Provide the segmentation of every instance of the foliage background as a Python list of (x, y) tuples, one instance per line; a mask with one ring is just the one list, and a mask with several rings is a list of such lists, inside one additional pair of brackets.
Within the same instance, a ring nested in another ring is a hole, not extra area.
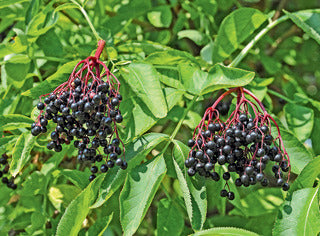
[[(0, 117), (0, 151), (12, 156), (10, 173), (17, 176), (18, 190), (12, 191), (0, 183), (0, 235), (109, 235), (185, 235), (194, 233), (198, 235), (213, 234), (256, 235), (318, 235), (320, 230), (318, 178), (320, 171), (319, 145), (320, 133), (320, 4), (318, 0), (301, 1), (297, 0), (196, 0), (192, 1), (166, 0), (81, 0), (77, 2), (60, 0), (0, 0), (0, 56), (1, 60)], [(292, 162), (292, 185), (288, 194), (275, 187), (273, 182), (270, 187), (232, 188), (237, 198), (230, 202), (220, 198), (219, 193), (224, 183), (187, 177), (183, 163), (189, 148), (184, 144), (190, 138), (206, 107), (212, 103), (223, 88), (245, 86), (254, 92), (264, 103), (269, 111), (276, 115), (281, 125), (283, 138)], [(49, 136), (31, 137), (29, 127), (36, 115), (34, 108), (39, 95), (50, 91), (67, 79), (77, 61), (85, 58), (95, 51), (98, 36), (108, 43), (103, 59), (121, 80), (124, 99), (121, 105), (124, 121), (121, 133), (126, 144), (129, 167), (126, 171), (116, 169), (101, 175), (89, 185), (88, 180), (89, 170), (76, 162), (74, 147), (65, 146), (62, 152), (55, 154), (45, 148)], [(90, 21), (97, 32), (96, 36), (88, 26)]]

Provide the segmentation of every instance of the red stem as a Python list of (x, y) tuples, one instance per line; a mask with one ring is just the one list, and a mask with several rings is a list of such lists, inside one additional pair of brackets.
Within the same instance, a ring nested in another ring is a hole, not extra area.
[(97, 49), (94, 57), (97, 59), (99, 59), (102, 52), (105, 46), (105, 41), (103, 40), (99, 40), (98, 44), (98, 48)]

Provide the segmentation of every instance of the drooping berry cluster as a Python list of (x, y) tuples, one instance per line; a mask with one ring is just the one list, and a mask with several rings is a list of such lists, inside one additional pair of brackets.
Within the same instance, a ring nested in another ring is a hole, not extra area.
[(18, 186), (14, 183), (14, 179), (10, 176), (9, 171), (10, 166), (9, 165), (9, 157), (6, 153), (2, 154), (2, 155), (0, 159), (0, 178), (2, 177), (1, 181), (4, 185), (5, 183), (7, 187), (13, 189), (14, 191), (17, 187)]
[[(74, 140), (74, 145), (78, 150), (78, 160), (92, 164), (91, 170), (92, 174), (89, 178), (90, 182), (94, 179), (99, 170), (97, 164), (104, 159), (105, 163), (100, 166), (100, 171), (104, 173), (116, 165), (123, 169), (127, 169), (127, 163), (124, 159), (125, 148), (123, 143), (119, 137), (117, 129), (117, 123), (121, 123), (123, 119), (119, 107), (122, 97), (119, 92), (120, 87), (120, 83), (116, 77), (112, 74), (104, 63), (98, 60), (105, 44), (104, 40), (100, 42), (94, 57), (90, 57), (78, 63), (67, 81), (56, 88), (52, 93), (40, 96), (40, 100), (37, 106), (41, 113), (32, 127), (31, 133), (36, 136), (47, 131), (47, 127), (49, 119), (56, 124), (55, 130), (51, 134), (51, 140), (46, 147), (59, 153), (62, 149), (62, 144), (69, 144)], [(45, 96), (44, 103), (41, 100)], [(105, 155), (100, 154), (104, 152)]]
[[(209, 177), (216, 181), (220, 181), (220, 177), (215, 168), (217, 164), (225, 167), (225, 171), (222, 177), (226, 182), (224, 189), (220, 193), (221, 197), (226, 197), (230, 200), (234, 200), (234, 193), (230, 191), (228, 181), (230, 178), (230, 172), (237, 172), (238, 178), (234, 181), (236, 186), (243, 186), (247, 187), (260, 182), (262, 186), (266, 186), (270, 183), (264, 172), (268, 163), (273, 163), (272, 169), (276, 179), (276, 185), (281, 187), (286, 192), (289, 188), (290, 162), (281, 137), (279, 127), (273, 118), (268, 114), (260, 101), (249, 91), (243, 88), (234, 88), (221, 95), (212, 106), (207, 109), (202, 120), (195, 130), (192, 139), (188, 141), (188, 145), (191, 149), (188, 159), (185, 161), (185, 165), (188, 169), (188, 175), (193, 176), (197, 173), (202, 176)], [(219, 112), (217, 108), (222, 99), (233, 92), (237, 92), (237, 99), (236, 108), (227, 119), (224, 123), (219, 117)], [(278, 135), (274, 138), (271, 133), (271, 126), (272, 122), (278, 130)], [(283, 176), (283, 172), (289, 172), (286, 182)], [(250, 100), (246, 98), (246, 94), (250, 96)]]

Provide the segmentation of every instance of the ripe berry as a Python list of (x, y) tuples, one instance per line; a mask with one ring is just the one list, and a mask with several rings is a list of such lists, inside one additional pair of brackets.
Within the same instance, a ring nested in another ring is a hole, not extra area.
[(235, 196), (233, 192), (228, 192), (227, 194), (227, 198), (230, 200), (234, 200)]
[(230, 173), (229, 172), (225, 172), (224, 174), (223, 172), (223, 179), (225, 180), (229, 180), (230, 178)]
[(220, 196), (223, 197), (227, 197), (228, 193), (227, 190), (223, 189), (222, 191), (221, 189)]
[(291, 186), (287, 183), (284, 183), (282, 187), (282, 188), (284, 191), (288, 191), (290, 187)]
[(40, 110), (43, 110), (45, 107), (44, 103), (40, 102), (37, 104), (37, 108)]
[(91, 169), (92, 174), (93, 173), (97, 173), (98, 172), (98, 168), (96, 166), (92, 166)]
[(106, 164), (102, 164), (104, 165), (101, 165), (100, 170), (103, 174), (104, 173), (108, 171), (108, 166)]
[(193, 168), (189, 168), (187, 172), (189, 176), (193, 176), (197, 173), (196, 172)]
[(89, 176), (89, 180), (90, 182), (94, 180), (96, 177), (97, 176), (93, 174)]

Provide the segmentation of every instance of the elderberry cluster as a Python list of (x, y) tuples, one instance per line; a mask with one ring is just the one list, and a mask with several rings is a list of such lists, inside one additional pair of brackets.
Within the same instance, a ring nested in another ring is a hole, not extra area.
[(10, 176), (8, 172), (10, 167), (8, 163), (9, 156), (5, 153), (1, 155), (0, 162), (0, 179), (2, 176), (2, 179), (1, 180), (4, 185), (5, 183), (7, 187), (13, 189), (14, 191), (17, 187), (18, 186), (14, 183), (14, 179)]
[[(78, 149), (78, 154), (77, 159), (81, 162), (88, 163), (91, 167), (90, 182), (94, 179), (99, 170), (103, 173), (107, 172), (109, 168), (113, 168), (116, 165), (123, 169), (127, 169), (127, 163), (124, 159), (124, 146), (118, 134), (117, 127), (117, 123), (121, 123), (123, 120), (119, 107), (122, 97), (119, 92), (120, 84), (116, 77), (109, 71), (105, 64), (98, 60), (105, 41), (101, 41), (95, 57), (90, 57), (78, 63), (71, 75), (68, 81), (59, 86), (51, 93), (41, 97), (45, 97), (44, 101), (37, 104), (40, 114), (36, 122), (32, 125), (31, 133), (35, 136), (47, 132), (47, 126), (50, 119), (55, 125), (55, 129), (51, 134), (51, 141), (47, 144), (47, 148), (56, 152), (62, 152), (62, 144), (69, 144), (73, 141), (74, 146)], [(97, 164), (105, 159), (105, 163), (101, 164), (98, 169)], [(105, 73), (99, 74), (104, 69)], [(105, 77), (105, 81), (101, 80)]]
[(257, 184), (259, 181), (262, 186), (268, 186), (269, 180), (264, 172), (268, 163), (273, 163), (272, 170), (276, 179), (276, 185), (280, 187), (286, 192), (289, 188), (288, 181), (284, 180), (283, 173), (290, 171), (290, 165), (287, 153), (284, 149), (282, 140), (280, 134), (275, 139), (271, 134), (270, 116), (265, 112), (262, 113), (257, 110), (258, 106), (255, 106), (255, 116), (251, 115), (247, 108), (248, 102), (242, 93), (243, 99), (238, 101), (236, 109), (227, 120), (226, 122), (222, 122), (219, 118), (219, 111), (216, 109), (217, 103), (207, 110), (204, 117), (196, 129), (194, 137), (188, 141), (188, 145), (191, 149), (188, 159), (185, 161), (185, 165), (188, 169), (189, 176), (194, 176), (197, 172), (200, 176), (209, 177), (216, 181), (220, 181), (220, 176), (216, 171), (215, 165), (226, 166), (227, 171), (223, 173), (222, 177), (226, 182), (225, 187), (228, 187), (229, 191), (224, 188), (220, 193), (221, 197), (226, 197), (230, 200), (234, 199), (234, 193), (230, 191), (228, 181), (231, 177), (230, 173), (235, 172), (238, 176), (234, 182), (237, 187), (243, 186), (246, 187)]

